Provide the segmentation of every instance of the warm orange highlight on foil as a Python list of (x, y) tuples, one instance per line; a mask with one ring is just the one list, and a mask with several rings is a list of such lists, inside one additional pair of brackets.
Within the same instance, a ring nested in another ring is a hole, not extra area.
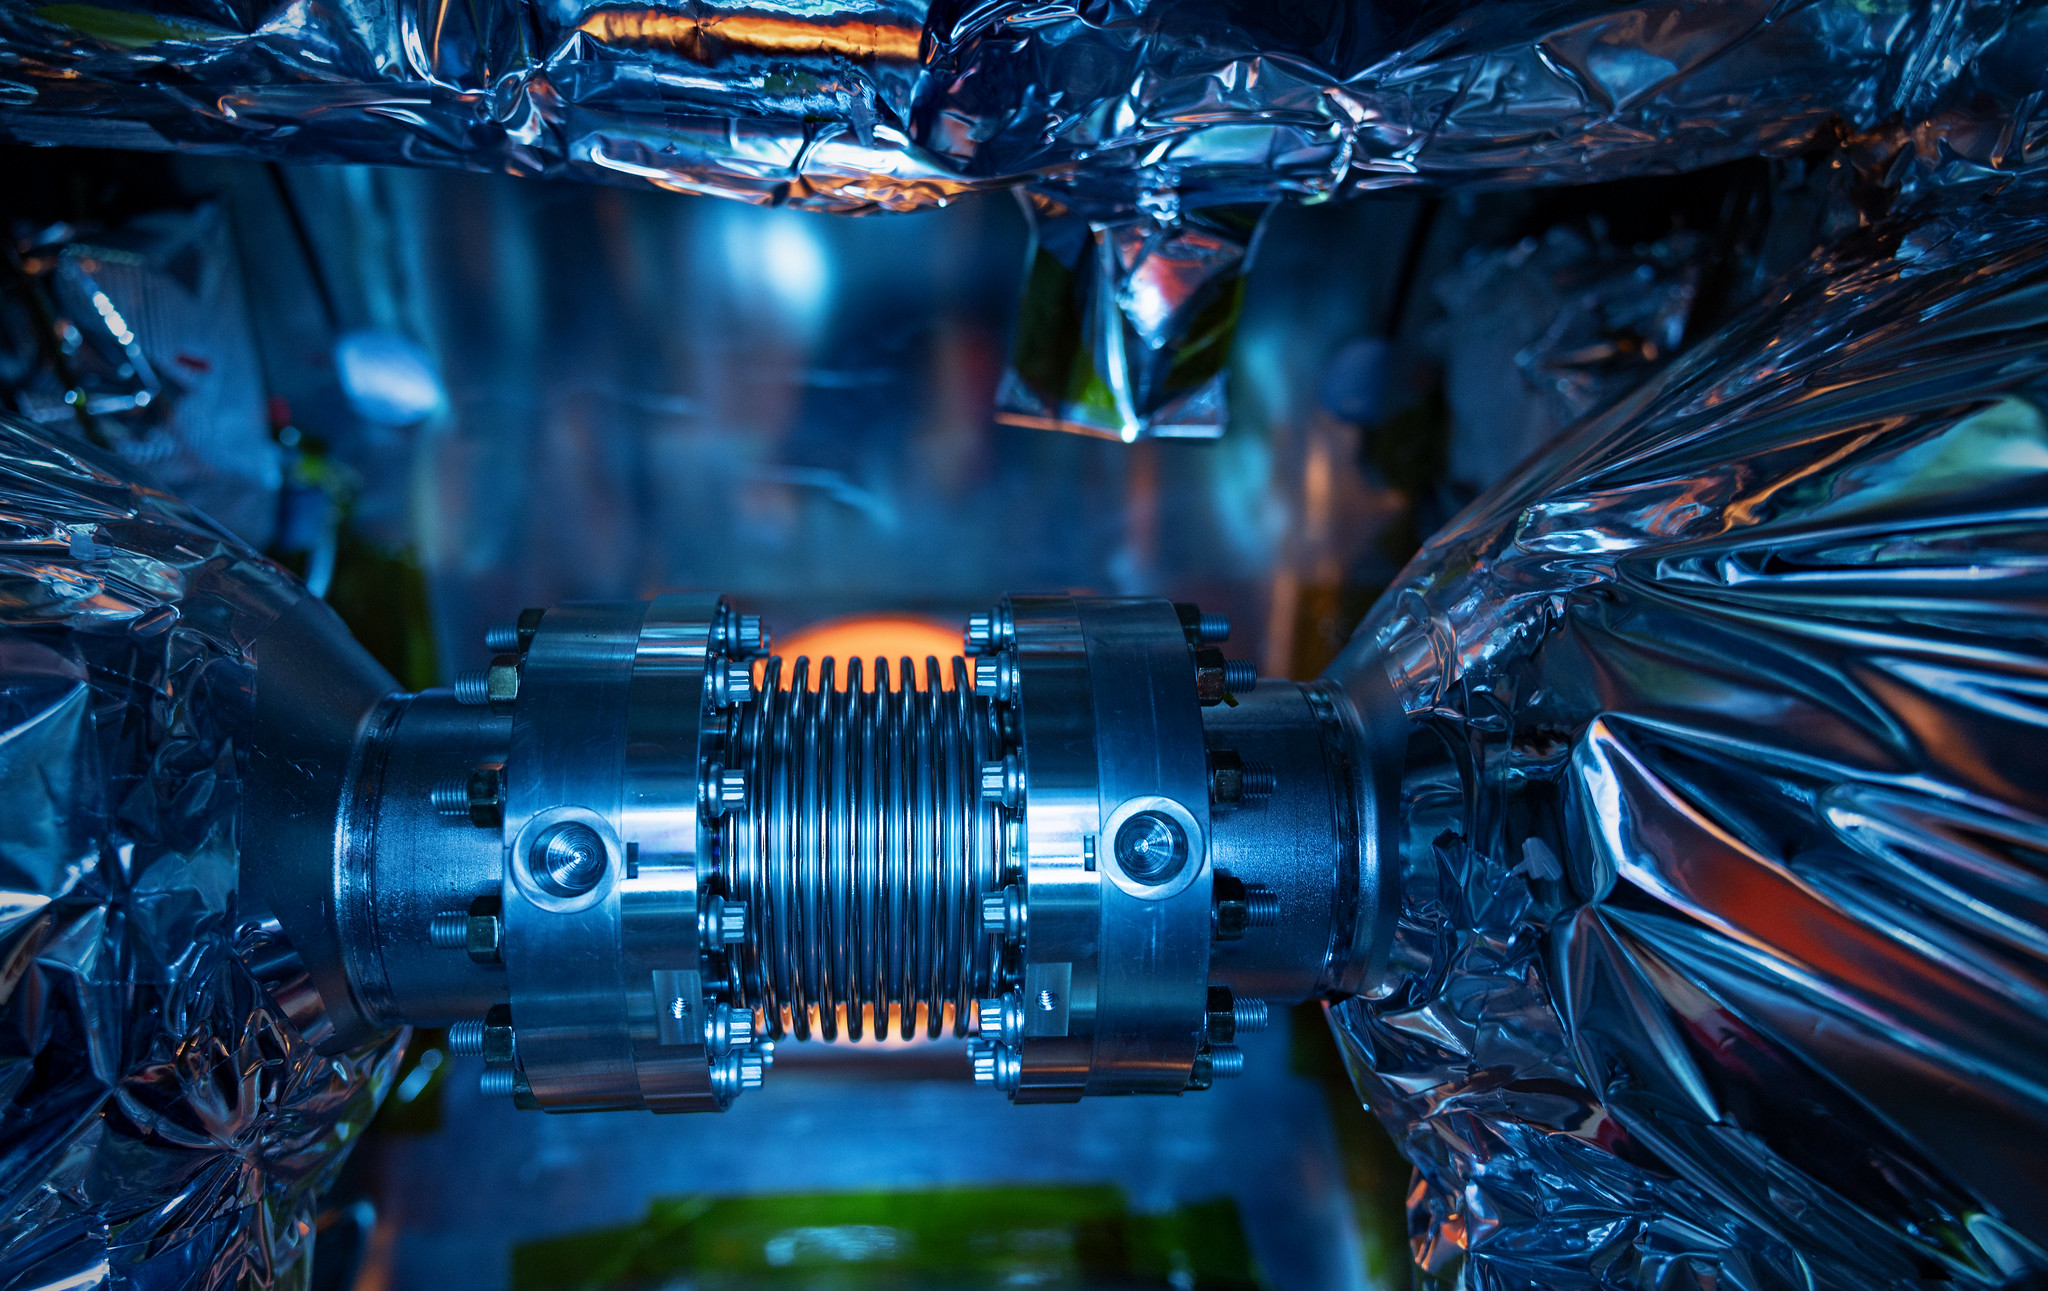
[(645, 9), (615, 9), (596, 12), (579, 25), (579, 30), (607, 44), (637, 44), (669, 47), (699, 62), (711, 63), (728, 50), (792, 56), (818, 55), (917, 61), (922, 28), (851, 20), (832, 23), (816, 23), (794, 18), (741, 14), (686, 15)]

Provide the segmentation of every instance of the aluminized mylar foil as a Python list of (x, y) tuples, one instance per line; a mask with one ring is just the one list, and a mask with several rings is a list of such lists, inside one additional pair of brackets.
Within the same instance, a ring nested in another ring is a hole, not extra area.
[(1424, 546), (1331, 672), (1355, 689), (1392, 686), (1413, 724), (1399, 818), (1405, 894), (1387, 984), (1330, 1009), (1362, 1092), (1417, 1167), (1410, 1223), (1417, 1261), (1440, 1285), (1476, 1288), (1850, 1288), (2020, 1285), (2048, 1273), (2048, 602), (2048, 195), (2016, 191), (1864, 231), (1484, 497)]
[(252, 639), (299, 592), (292, 580), (204, 517), (126, 475), (117, 458), (0, 414), (0, 994), (0, 1285), (12, 1289), (98, 1287), (226, 1288), (304, 1285), (313, 1246), (313, 1207), (382, 1097), (398, 1056), (397, 1039), (346, 1057), (322, 1057), (290, 1022), (251, 969), (272, 947), (238, 904), (237, 806), (253, 695)]
[(2042, 86), (2043, 10), (2008, 0), (1874, 4), (1866, 0), (1589, 2), (1221, 4), (1184, 0), (1089, 0), (1079, 3), (846, 0), (783, 4), (688, 0), (665, 4), (379, 1), (8, 2), (0, 7), (0, 129), (18, 140), (246, 153), (281, 159), (436, 165), (629, 182), (835, 210), (916, 207), (968, 189), (1046, 179), (1066, 204), (1109, 219), (1166, 190), (1188, 208), (1435, 180), (1584, 181), (1803, 148), (1835, 129), (1904, 133), (1931, 169), (2016, 168), (2038, 160), (2047, 124), (2011, 114)]
[(1259, 204), (1420, 183), (1557, 184), (1683, 170), (1755, 153), (1788, 154), (1848, 135), (1886, 159), (1891, 179), (1964, 178), (2028, 169), (2048, 150), (2048, 123), (2036, 106), (2048, 84), (2048, 7), (2012, 0), (1882, 3), (1867, 0), (1418, 3), (1217, 4), (1204, 0), (967, 1), (963, 0), (673, 0), (663, 3), (382, 0), (160, 0), (0, 0), (0, 140), (239, 153), (278, 159), (429, 165), (629, 183), (841, 212), (916, 208), (979, 189), (1032, 183), (1042, 223), (1019, 346), (999, 403), (1006, 420), (1122, 437), (1219, 434), (1223, 421), (1221, 364)]

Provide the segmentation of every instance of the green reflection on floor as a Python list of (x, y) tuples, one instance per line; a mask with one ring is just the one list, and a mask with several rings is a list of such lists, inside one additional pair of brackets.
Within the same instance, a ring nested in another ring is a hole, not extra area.
[(513, 1251), (513, 1291), (624, 1291), (645, 1288), (971, 1288), (975, 1287), (1245, 1289), (1260, 1287), (1235, 1203), (1227, 1199), (1193, 1204), (1162, 1215), (1135, 1214), (1115, 1187), (1071, 1187), (657, 1200), (639, 1224), (524, 1244)]

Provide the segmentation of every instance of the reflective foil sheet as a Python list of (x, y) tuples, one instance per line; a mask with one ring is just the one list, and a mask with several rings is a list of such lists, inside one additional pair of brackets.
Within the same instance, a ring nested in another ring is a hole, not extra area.
[(1000, 403), (1007, 420), (1119, 437), (1211, 435), (1224, 419), (1220, 362), (1232, 338), (1226, 300), (1253, 250), (1244, 212), (1279, 197), (1313, 200), (1393, 185), (1581, 182), (1694, 168), (1754, 153), (1786, 154), (1852, 136), (1892, 181), (1972, 179), (2029, 169), (2048, 151), (2048, 121), (2038, 110), (2048, 58), (2048, 10), (1998, 0), (1873, 5), (1860, 0), (1612, 3), (1361, 3), (1216, 5), (1193, 0), (965, 3), (961, 0), (677, 0), (673, 3), (335, 0), (333, 4), (17, 3), (0, 5), (0, 137), (24, 142), (252, 154), (270, 158), (442, 166), (633, 184), (840, 212), (916, 209), (979, 188), (1034, 184), (1041, 224), (1022, 336)]
[(837, 210), (899, 209), (941, 202), (966, 188), (1056, 179), (1065, 203), (1100, 214), (1168, 189), (1188, 208), (1434, 180), (1582, 181), (1802, 148), (1837, 129), (1886, 132), (1930, 170), (1955, 175), (2038, 163), (2048, 125), (2016, 111), (2041, 87), (2042, 11), (2009, 3), (1687, 3), (1214, 5), (1185, 0), (1105, 0), (1078, 5), (905, 0), (818, 0), (792, 5), (713, 0), (660, 4), (337, 0), (325, 5), (166, 0), (140, 9), (105, 2), (0, 6), (0, 129), (20, 141), (253, 153), (274, 158), (438, 165), (627, 182)]
[(265, 944), (260, 928), (238, 929), (236, 812), (253, 688), (252, 639), (298, 591), (288, 578), (205, 518), (126, 475), (118, 459), (22, 421), (0, 416), (0, 821), (0, 1170), (0, 1284), (10, 1288), (121, 1286), (219, 1288), (302, 1284), (311, 1263), (313, 1203), (382, 1097), (398, 1053), (397, 1041), (342, 1058), (321, 1058), (284, 1017), (239, 954)]
[(2016, 193), (1864, 232), (1481, 499), (1423, 549), (1333, 670), (1355, 687), (1392, 685), (1413, 724), (1399, 819), (1405, 888), (1388, 982), (1330, 1010), (1362, 1092), (1417, 1166), (1410, 1223), (1417, 1261), (1439, 1285), (1474, 1287), (1842, 1288), (2016, 1285), (2048, 1264), (2048, 639), (2048, 201)]
[(1222, 434), (1227, 421), (1225, 373), (1249, 270), (1267, 207), (1222, 205), (1183, 213), (1168, 192), (1157, 208), (1124, 219), (1096, 220), (1041, 193), (1031, 193), (1025, 202), (1034, 229), (1016, 346), (997, 398), (997, 419), (1008, 424), (1072, 431), (1132, 441), (1142, 437), (1213, 438)]

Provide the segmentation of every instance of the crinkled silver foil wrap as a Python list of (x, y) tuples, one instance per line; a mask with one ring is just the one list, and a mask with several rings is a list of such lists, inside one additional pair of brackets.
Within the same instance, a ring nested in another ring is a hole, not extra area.
[(1846, 1288), (2017, 1285), (2048, 1270), (2048, 552), (2048, 199), (2017, 192), (1863, 232), (1483, 498), (1425, 546), (1332, 671), (1355, 687), (1392, 686), (1413, 723), (1399, 817), (1405, 889), (1387, 986), (1330, 1009), (1362, 1092), (1418, 1168), (1410, 1211), (1416, 1258), (1437, 1285), (1476, 1288)]
[(10, 1288), (301, 1286), (310, 1267), (315, 1193), (334, 1175), (389, 1083), (400, 1041), (339, 1058), (323, 1057), (290, 1025), (239, 954), (262, 938), (238, 927), (236, 810), (254, 684), (250, 642), (298, 592), (289, 578), (201, 515), (127, 476), (117, 458), (3, 415), (0, 419), (0, 971), (0, 1286)]
[(1033, 232), (1016, 346), (997, 396), (997, 421), (1116, 438), (1215, 438), (1227, 424), (1226, 368), (1248, 273), (1269, 205), (1220, 205), (1183, 212), (1167, 193), (1158, 208), (1126, 219), (1098, 220), (1035, 191), (1025, 201)]
[(971, 188), (1049, 180), (1069, 206), (1130, 211), (1146, 194), (1173, 189), (1187, 207), (1437, 180), (1583, 181), (1803, 148), (1831, 129), (1904, 131), (1923, 166), (1952, 174), (2037, 163), (2048, 121), (2016, 109), (2042, 88), (2043, 9), (2001, 0), (1874, 4), (1862, 0), (1602, 2), (1219, 4), (1190, 0), (1089, 0), (1073, 3), (871, 0), (522, 3), (514, 0), (225, 4), (215, 0), (168, 0), (150, 5), (12, 0), (0, 8), (0, 127), (17, 140), (252, 153), (282, 159), (424, 164), (630, 182), (840, 210), (925, 206)]
[(1228, 233), (1244, 207), (1402, 185), (1588, 182), (1858, 138), (1895, 183), (1999, 175), (2036, 166), (2047, 151), (2048, 7), (2006, 0), (1873, 4), (1867, 0), (1423, 3), (1216, 4), (1205, 0), (804, 0), (672, 0), (668, 3), (376, 0), (230, 5), (217, 0), (168, 0), (141, 8), (105, 1), (0, 2), (0, 139), (238, 153), (281, 159), (428, 165), (628, 183), (836, 211), (919, 208), (980, 188), (1034, 184), (1043, 252), (1091, 241), (1077, 280), (1052, 284), (1034, 266), (1029, 303), (1053, 305), (1064, 287), (1079, 311), (1031, 314), (998, 403), (1009, 421), (1124, 437), (1213, 434), (1224, 418), (1222, 378), (1198, 377), (1230, 339), (1209, 307), (1250, 264), (1252, 239)]

